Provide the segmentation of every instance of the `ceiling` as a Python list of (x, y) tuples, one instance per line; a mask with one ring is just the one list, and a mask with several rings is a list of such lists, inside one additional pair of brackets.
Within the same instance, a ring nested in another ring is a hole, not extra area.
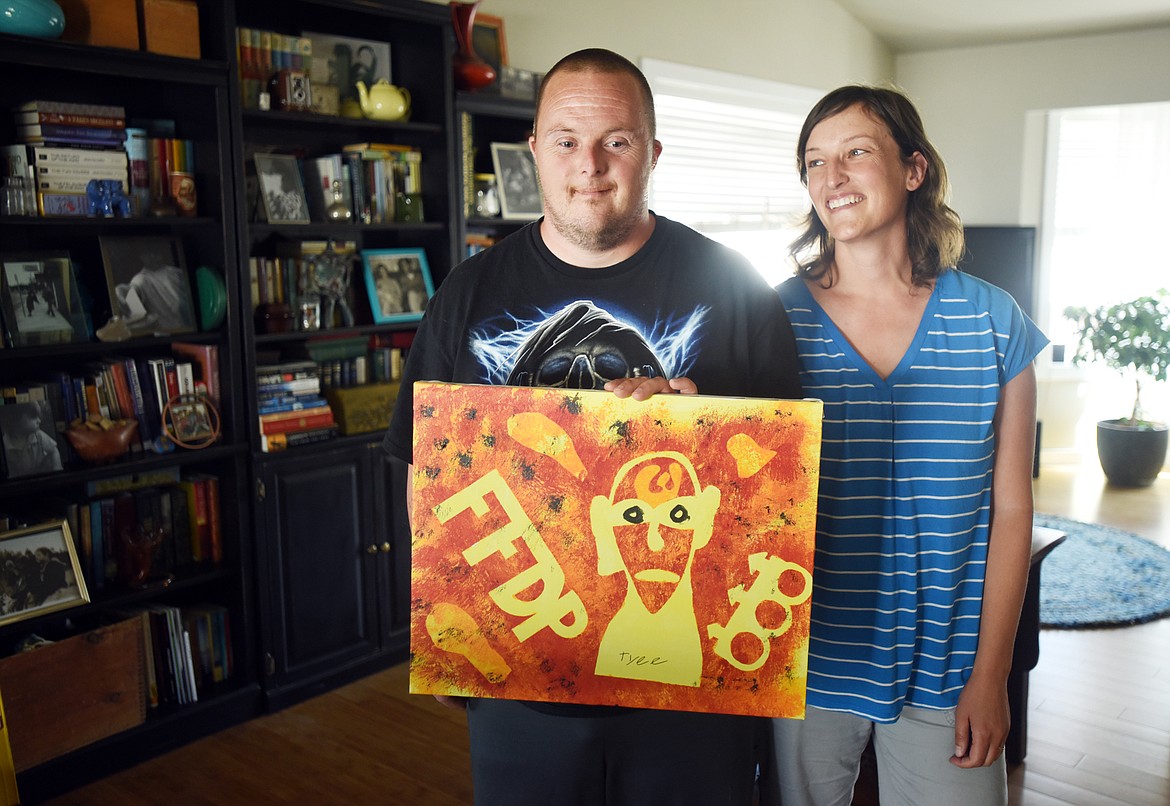
[(838, 4), (855, 17), (897, 53), (1023, 41), (1033, 39), (1137, 29), (1154, 25), (1170, 25), (1170, 0), (982, 0), (837, 0)]

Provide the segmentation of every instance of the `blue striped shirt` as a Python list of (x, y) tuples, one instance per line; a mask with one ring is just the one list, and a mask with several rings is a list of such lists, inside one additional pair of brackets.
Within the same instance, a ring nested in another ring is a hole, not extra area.
[(798, 277), (778, 286), (797, 338), (805, 394), (825, 402), (808, 680), (808, 706), (856, 714), (878, 722), (895, 722), (904, 705), (933, 709), (953, 708), (972, 668), (977, 644), (989, 530), (994, 445), (993, 420), (1002, 387), (1030, 364), (1048, 341), (1005, 291), (953, 269), (939, 276), (911, 346), (890, 376), (883, 380), (848, 343)]

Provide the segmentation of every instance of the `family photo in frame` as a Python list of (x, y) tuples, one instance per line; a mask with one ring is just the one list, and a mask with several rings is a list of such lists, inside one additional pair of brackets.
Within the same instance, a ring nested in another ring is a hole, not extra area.
[(16, 347), (88, 341), (89, 331), (78, 285), (70, 258), (65, 252), (3, 256), (0, 274), (0, 303), (7, 347)]
[(195, 332), (198, 328), (191, 286), (180, 242), (168, 236), (140, 236), (104, 237), (100, 241), (112, 314), (123, 318), (132, 335), (175, 334)]
[(0, 626), (88, 603), (90, 600), (67, 520), (60, 520), (11, 531), (0, 534)]
[(374, 249), (362, 251), (364, 275), (374, 322), (379, 324), (414, 321), (421, 319), (427, 303), (434, 292), (433, 282), (424, 249)]
[(502, 219), (535, 220), (542, 215), (542, 203), (534, 158), (527, 143), (504, 143), (492, 142), (491, 146), (492, 160), (498, 183)]

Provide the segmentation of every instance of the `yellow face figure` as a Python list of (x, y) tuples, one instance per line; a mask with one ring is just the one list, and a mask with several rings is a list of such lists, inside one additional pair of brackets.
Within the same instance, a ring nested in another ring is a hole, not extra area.
[(709, 543), (720, 498), (719, 489), (712, 487), (700, 490), (695, 470), (687, 457), (673, 452), (663, 452), (634, 459), (620, 470), (609, 498), (597, 496), (591, 506), (591, 521), (599, 553), (599, 573), (605, 575), (624, 570), (649, 613), (657, 612), (673, 594), (688, 572), (696, 551)]

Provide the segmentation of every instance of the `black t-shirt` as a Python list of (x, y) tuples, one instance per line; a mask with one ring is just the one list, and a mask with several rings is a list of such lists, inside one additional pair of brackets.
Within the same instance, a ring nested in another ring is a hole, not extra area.
[(648, 242), (631, 258), (606, 268), (579, 268), (559, 260), (545, 247), (536, 221), (454, 268), (429, 304), (406, 360), (401, 389), (383, 446), (393, 456), (412, 462), (413, 381), (422, 380), (464, 383), (556, 386), (596, 388), (609, 378), (641, 374), (690, 377), (701, 394), (744, 397), (801, 398), (796, 347), (786, 313), (775, 292), (741, 255), (678, 223), (656, 215), (656, 226)]

